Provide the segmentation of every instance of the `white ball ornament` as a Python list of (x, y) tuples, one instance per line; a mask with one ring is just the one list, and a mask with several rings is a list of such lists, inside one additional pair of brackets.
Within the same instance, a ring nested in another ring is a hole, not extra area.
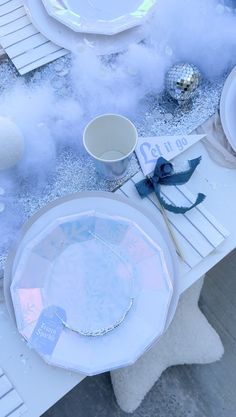
[(5, 117), (0, 117), (0, 171), (8, 169), (12, 167), (17, 164), (22, 157), (24, 149), (24, 138), (21, 131), (15, 123), (9, 119)]

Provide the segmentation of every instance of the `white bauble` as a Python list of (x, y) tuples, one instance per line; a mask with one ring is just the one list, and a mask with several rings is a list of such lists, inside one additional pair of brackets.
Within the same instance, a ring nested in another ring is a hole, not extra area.
[(24, 138), (21, 131), (16, 124), (9, 119), (5, 117), (0, 117), (0, 171), (7, 169), (16, 165), (21, 158), (23, 154), (24, 148)]

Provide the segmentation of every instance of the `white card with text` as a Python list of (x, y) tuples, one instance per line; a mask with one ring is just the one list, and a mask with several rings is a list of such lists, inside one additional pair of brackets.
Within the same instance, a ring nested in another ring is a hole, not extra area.
[(180, 136), (139, 137), (138, 144), (136, 148), (136, 154), (140, 163), (144, 175), (150, 174), (154, 169), (158, 158), (162, 157), (169, 161), (183, 152), (197, 142), (205, 137), (205, 135), (178, 135)]

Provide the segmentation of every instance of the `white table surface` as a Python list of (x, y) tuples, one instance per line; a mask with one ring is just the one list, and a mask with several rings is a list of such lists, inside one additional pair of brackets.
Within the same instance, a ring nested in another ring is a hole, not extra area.
[[(42, 414), (84, 378), (82, 375), (76, 374), (48, 366), (39, 358), (37, 354), (30, 350), (17, 332), (13, 324), (7, 314), (4, 302), (0, 306), (0, 368), (3, 368), (28, 407), (28, 411), (23, 415), (26, 417), (38, 417)], [(209, 157), (203, 143), (197, 143), (178, 158), (178, 160), (185, 160), (202, 155), (202, 162), (187, 187), (194, 193), (202, 192), (206, 194), (207, 198), (205, 204), (211, 213), (230, 231), (230, 235), (218, 249), (204, 259), (186, 275), (181, 280), (181, 292), (183, 292), (208, 271), (236, 247), (236, 206), (235, 202), (236, 188), (236, 170), (232, 170), (221, 167), (213, 162)]]

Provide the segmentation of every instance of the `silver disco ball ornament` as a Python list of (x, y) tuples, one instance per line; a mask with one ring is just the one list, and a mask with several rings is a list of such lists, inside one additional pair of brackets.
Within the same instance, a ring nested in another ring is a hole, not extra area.
[(200, 72), (196, 66), (186, 63), (180, 63), (171, 67), (171, 68), (166, 75), (166, 90), (172, 98), (176, 100), (180, 103), (186, 101), (190, 99), (194, 96), (197, 89), (200, 83), (201, 77)]

